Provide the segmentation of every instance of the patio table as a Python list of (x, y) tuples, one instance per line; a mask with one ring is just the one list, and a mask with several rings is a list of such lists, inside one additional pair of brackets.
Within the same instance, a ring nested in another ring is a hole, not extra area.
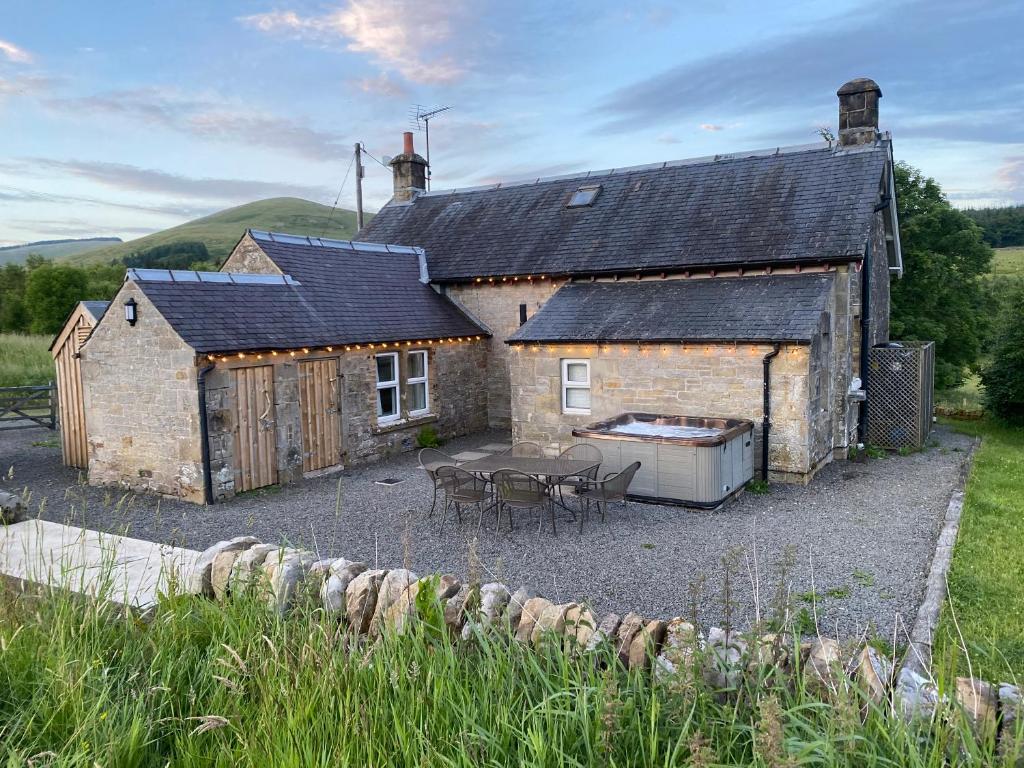
[[(493, 473), (501, 469), (510, 469), (531, 475), (544, 477), (552, 487), (556, 486), (568, 477), (582, 476), (598, 467), (601, 461), (570, 459), (551, 457), (527, 457), (499, 454), (465, 462), (459, 466), (463, 469), (482, 477), (489, 479)], [(552, 494), (552, 502), (570, 513), (575, 520), (575, 511)]]

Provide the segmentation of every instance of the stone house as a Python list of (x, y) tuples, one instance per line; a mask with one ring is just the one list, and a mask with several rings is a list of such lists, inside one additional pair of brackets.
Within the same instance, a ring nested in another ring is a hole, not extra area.
[(428, 424), (445, 438), (491, 427), (511, 429), (516, 439), (539, 441), (552, 453), (574, 442), (573, 428), (629, 412), (752, 420), (756, 465), (772, 479), (803, 482), (863, 437), (867, 349), (888, 340), (889, 279), (902, 273), (890, 136), (878, 131), (879, 86), (861, 78), (839, 88), (839, 135), (835, 141), (445, 191), (426, 191), (426, 165), (406, 133), (404, 152), (393, 158), (394, 196), (352, 242), (249, 230), (217, 274), (131, 269), (113, 304), (80, 351), (91, 481), (152, 490), (201, 502), (414, 448), (417, 432)]
[(432, 284), (489, 332), (487, 368), (487, 419), (492, 427), (511, 428), (516, 439), (539, 441), (553, 452), (573, 442), (572, 428), (630, 411), (754, 420), (755, 454), (772, 479), (806, 482), (816, 470), (856, 444), (866, 396), (866, 350), (888, 340), (889, 279), (902, 273), (890, 137), (878, 131), (879, 86), (860, 78), (839, 88), (839, 139), (827, 142), (445, 191), (425, 191), (425, 160), (413, 152), (410, 134), (403, 153), (393, 159), (395, 195), (358, 236), (363, 240), (414, 245), (426, 251)]
[(86, 418), (89, 481), (167, 494), (202, 503), (344, 465), (356, 464), (414, 447), (417, 433), (427, 425), (450, 437), (486, 427), (486, 333), (451, 301), (430, 288), (421, 249), (282, 235), (249, 230), (217, 273), (131, 269), (112, 304), (118, 310), (105, 313), (79, 352)]

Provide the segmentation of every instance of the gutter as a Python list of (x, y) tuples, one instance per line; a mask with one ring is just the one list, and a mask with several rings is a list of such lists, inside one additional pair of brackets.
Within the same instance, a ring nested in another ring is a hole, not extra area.
[(858, 442), (866, 445), (868, 429), (869, 368), (870, 331), (871, 323), (870, 315), (871, 307), (870, 275), (872, 266), (872, 249), (870, 240), (866, 243), (862, 269), (861, 324), (860, 372), (861, 386), (864, 393), (864, 398), (861, 402), (858, 417)]
[(204, 487), (204, 497), (205, 503), (210, 506), (213, 502), (211, 461), (209, 447), (209, 435), (207, 419), (206, 376), (216, 366), (211, 364), (200, 369), (197, 376), (198, 400), (200, 421), (201, 443), (201, 457)]
[(769, 444), (770, 428), (770, 370), (772, 360), (780, 353), (781, 345), (777, 341), (770, 352), (763, 357), (763, 409), (762, 432), (762, 456), (761, 465), (763, 482), (768, 483)]

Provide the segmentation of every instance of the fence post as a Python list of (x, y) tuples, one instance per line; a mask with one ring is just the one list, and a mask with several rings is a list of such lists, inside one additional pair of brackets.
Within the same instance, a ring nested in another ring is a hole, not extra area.
[(50, 390), (49, 393), (50, 419), (50, 426), (51, 430), (57, 430), (57, 410), (56, 406), (57, 402), (56, 384), (52, 379), (49, 383)]

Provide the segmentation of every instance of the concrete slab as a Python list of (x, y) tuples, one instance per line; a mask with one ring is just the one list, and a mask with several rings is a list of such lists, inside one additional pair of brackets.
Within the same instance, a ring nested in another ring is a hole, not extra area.
[(467, 450), (453, 455), (453, 458), (460, 462), (471, 461), (492, 455), (484, 452)]
[(500, 453), (510, 449), (512, 447), (510, 443), (490, 443), (478, 447), (477, 450), (492, 453)]
[(156, 604), (159, 593), (168, 591), (172, 578), (182, 585), (187, 584), (200, 552), (36, 519), (0, 527), (0, 574), (8, 579), (61, 589), (78, 594), (102, 598), (141, 611)]

